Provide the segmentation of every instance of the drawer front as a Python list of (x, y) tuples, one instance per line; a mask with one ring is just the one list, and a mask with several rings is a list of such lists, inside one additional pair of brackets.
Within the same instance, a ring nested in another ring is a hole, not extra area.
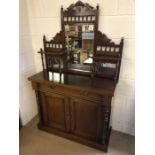
[(53, 84), (49, 85), (45, 84), (40, 84), (39, 83), (38, 88), (40, 91), (49, 92), (54, 92), (59, 94), (63, 94), (69, 96), (69, 97), (72, 96), (86, 99), (91, 100), (101, 101), (102, 97), (102, 95), (92, 92), (88, 90), (82, 89), (81, 90), (76, 88), (69, 87)]

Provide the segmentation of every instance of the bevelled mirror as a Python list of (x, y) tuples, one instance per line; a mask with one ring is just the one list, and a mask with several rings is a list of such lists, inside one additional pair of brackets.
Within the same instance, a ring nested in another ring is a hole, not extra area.
[(68, 64), (68, 69), (72, 69), (85, 70), (87, 71), (90, 70), (90, 65), (88, 64), (92, 62), (94, 42), (94, 25), (92, 24), (66, 24), (65, 27), (65, 45), (67, 49), (67, 53), (68, 57), (67, 56)]

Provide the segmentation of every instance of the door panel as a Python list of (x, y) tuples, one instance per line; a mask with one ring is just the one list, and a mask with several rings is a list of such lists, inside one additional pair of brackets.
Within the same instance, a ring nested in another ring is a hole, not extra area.
[(41, 101), (43, 112), (43, 118), (45, 125), (51, 126), (51, 127), (63, 130), (69, 130), (69, 122), (70, 120), (68, 119), (69, 113), (69, 108), (67, 100), (65, 97), (66, 96), (56, 94), (54, 93), (41, 93)]
[(73, 133), (79, 136), (84, 137), (88, 139), (94, 140), (98, 140), (101, 139), (102, 135), (103, 121), (103, 111), (102, 106), (101, 106), (98, 104), (93, 102), (80, 99), (72, 99), (71, 102), (71, 121), (72, 133)]

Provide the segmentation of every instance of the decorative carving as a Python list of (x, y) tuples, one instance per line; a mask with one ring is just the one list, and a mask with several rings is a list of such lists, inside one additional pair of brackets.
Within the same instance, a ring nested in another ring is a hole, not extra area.
[(74, 4), (71, 4), (67, 9), (66, 11), (72, 11), (79, 12), (90, 11), (94, 9), (94, 7), (93, 7), (87, 3), (84, 3), (80, 1), (78, 1)]
[(43, 123), (43, 119), (41, 115), (41, 106), (39, 100), (39, 91), (35, 90), (36, 98), (37, 106), (39, 113), (39, 120), (42, 125)]
[(102, 140), (102, 144), (105, 144), (106, 142), (106, 140), (109, 128), (109, 121), (111, 109), (108, 107), (104, 107), (104, 119), (103, 132)]
[(62, 44), (63, 42), (63, 34), (62, 30), (54, 36), (53, 39), (52, 39), (49, 41), (46, 40), (46, 36), (44, 34), (43, 40), (45, 44), (45, 42), (52, 43), (57, 43)]
[(57, 42), (62, 43), (63, 34), (61, 30), (60, 32), (55, 35), (53, 39), (53, 40)]
[(99, 31), (97, 31), (96, 35), (97, 41), (97, 45), (102, 45), (105, 44), (103, 45), (109, 44), (107, 45), (111, 44), (109, 45), (115, 45), (114, 41), (113, 43), (112, 40), (108, 38), (105, 34)]
[(88, 13), (90, 14), (88, 15), (95, 15), (95, 11), (96, 11), (94, 7), (93, 7), (87, 3), (84, 3), (80, 1), (78, 1), (74, 4), (71, 4), (64, 12), (64, 14), (65, 16), (79, 14), (84, 15)]

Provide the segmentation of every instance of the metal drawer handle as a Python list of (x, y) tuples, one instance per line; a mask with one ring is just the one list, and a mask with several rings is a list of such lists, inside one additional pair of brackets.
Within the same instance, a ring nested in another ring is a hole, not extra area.
[(88, 96), (88, 92), (86, 91), (81, 91), (80, 94), (82, 96)]

